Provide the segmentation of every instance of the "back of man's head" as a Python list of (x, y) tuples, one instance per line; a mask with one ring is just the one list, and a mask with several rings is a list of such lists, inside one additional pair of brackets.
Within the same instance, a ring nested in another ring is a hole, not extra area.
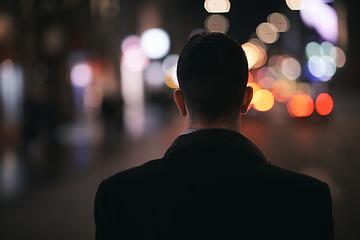
[(188, 111), (193, 121), (199, 121), (205, 123), (219, 122), (240, 116), (240, 108), (244, 97), (248, 76), (248, 66), (246, 57), (241, 45), (232, 38), (227, 35), (220, 33), (201, 33), (191, 37), (181, 53), (178, 62), (177, 74), (180, 88), (183, 94)]

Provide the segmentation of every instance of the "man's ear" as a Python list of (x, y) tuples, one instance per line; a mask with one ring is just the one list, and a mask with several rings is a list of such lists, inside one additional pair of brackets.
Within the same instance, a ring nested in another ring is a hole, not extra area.
[(175, 89), (174, 92), (174, 100), (179, 110), (181, 116), (185, 117), (187, 114), (187, 113), (186, 109), (183, 95), (180, 89)]
[(248, 86), (247, 86), (245, 91), (244, 98), (241, 108), (241, 114), (246, 114), (248, 110), (249, 105), (253, 97), (253, 88)]

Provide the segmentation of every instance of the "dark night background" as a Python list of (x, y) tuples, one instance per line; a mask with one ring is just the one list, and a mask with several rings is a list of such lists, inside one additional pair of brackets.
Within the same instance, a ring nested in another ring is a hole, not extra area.
[[(20, 114), (14, 121), (7, 118), (5, 97), (0, 99), (0, 239), (94, 239), (93, 202), (97, 187), (101, 180), (117, 172), (161, 156), (171, 143), (186, 127), (172, 101), (172, 90), (165, 86), (157, 93), (146, 85), (144, 94), (145, 110), (145, 131), (135, 138), (127, 134), (123, 121), (124, 110), (120, 84), (122, 76), (120, 71), (121, 41), (130, 34), (140, 35), (147, 28), (161, 28), (168, 32), (171, 40), (170, 53), (179, 54), (192, 31), (197, 28), (204, 28), (204, 21), (210, 15), (204, 8), (204, 0), (0, 0), (0, 64), (8, 59), (21, 68), (23, 81), (20, 104), (16, 110)], [(285, 105), (278, 104), (266, 113), (251, 112), (243, 118), (242, 133), (255, 142), (275, 165), (316, 177), (328, 183), (333, 196), (333, 213), (336, 239), (352, 240), (360, 239), (360, 195), (358, 188), (360, 181), (360, 123), (360, 82), (359, 78), (360, 42), (358, 4), (355, 0), (328, 1), (330, 6), (342, 6), (346, 11), (347, 42), (345, 46), (346, 62), (344, 68), (339, 68), (326, 87), (334, 99), (334, 110), (327, 116), (320, 116), (315, 113), (305, 118), (294, 118), (287, 114)], [(303, 61), (305, 57), (304, 49), (310, 39), (321, 41), (315, 30), (309, 28), (302, 23), (299, 12), (290, 10), (284, 1), (248, 1), (232, 0), (230, 13), (221, 14), (229, 20), (230, 27), (227, 33), (241, 43), (248, 41), (259, 24), (267, 21), (267, 16), (275, 11), (285, 14), (290, 22), (289, 32), (281, 33), (278, 42), (269, 45), (268, 54), (290, 54)], [(104, 92), (101, 105), (94, 109), (84, 109), (78, 106), (75, 91), (70, 82), (71, 54), (82, 60), (90, 60)], [(46, 80), (37, 80), (36, 70), (40, 63), (47, 66)], [(303, 74), (300, 80), (307, 81)]]

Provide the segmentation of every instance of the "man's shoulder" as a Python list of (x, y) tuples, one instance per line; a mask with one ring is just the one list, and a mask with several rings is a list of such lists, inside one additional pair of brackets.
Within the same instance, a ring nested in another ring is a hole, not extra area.
[[(174, 159), (171, 157), (162, 157), (164, 158), (154, 159), (144, 163), (144, 164), (121, 171), (109, 177), (105, 181), (112, 185), (123, 186), (128, 185), (146, 184), (152, 181), (163, 179), (172, 178), (180, 171), (184, 174), (188, 171), (192, 171), (193, 165), (181, 159)], [(298, 187), (303, 187), (305, 188), (310, 186), (315, 187), (319, 187), (324, 185), (324, 183), (316, 178), (300, 173), (289, 170), (275, 165), (262, 162), (257, 164), (254, 171), (251, 175), (247, 175), (251, 180), (256, 181), (265, 182), (281, 186)], [(241, 168), (241, 164), (236, 166)], [(234, 173), (234, 168), (230, 170)], [(243, 171), (239, 171), (239, 176), (241, 179), (240, 172)], [(200, 171), (199, 174), (203, 174)]]
[(277, 185), (297, 189), (302, 189), (308, 191), (312, 189), (316, 191), (316, 189), (323, 188), (328, 188), (326, 183), (314, 177), (283, 168), (275, 165), (269, 164), (260, 164), (257, 170), (257, 176), (265, 181), (270, 185)]
[(107, 183), (113, 185), (111, 184), (124, 185), (133, 184), (142, 181), (147, 178), (152, 178), (158, 176), (160, 172), (163, 172), (167, 166), (166, 159), (164, 158), (160, 158), (158, 159), (154, 159), (146, 162), (138, 166), (133, 167), (118, 172), (104, 180)]

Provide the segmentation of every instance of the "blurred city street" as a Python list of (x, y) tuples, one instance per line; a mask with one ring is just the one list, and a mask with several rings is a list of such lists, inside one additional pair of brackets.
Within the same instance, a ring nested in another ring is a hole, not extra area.
[[(360, 119), (360, 112), (356, 105), (360, 102), (360, 93), (349, 91), (345, 92), (339, 91), (334, 96), (338, 101), (331, 116), (307, 119), (283, 118), (279, 119), (274, 114), (262, 119), (257, 119), (249, 116), (243, 117), (242, 133), (256, 143), (263, 151), (273, 164), (295, 171), (316, 177), (328, 183), (331, 190), (333, 201), (333, 211), (336, 239), (356, 240), (360, 238), (360, 231), (358, 227), (360, 220), (360, 193), (358, 189), (360, 182), (360, 151), (359, 145)], [(93, 203), (98, 184), (105, 178), (121, 170), (144, 163), (148, 160), (161, 157), (171, 143), (186, 127), (184, 120), (175, 116), (170, 123), (158, 128), (138, 139), (130, 139), (124, 136), (119, 137), (114, 144), (117, 148), (110, 154), (100, 151), (92, 159), (91, 167), (84, 171), (75, 171), (70, 166), (62, 172), (62, 176), (52, 178), (24, 194), (21, 198), (7, 204), (6, 208), (1, 209), (0, 219), (1, 231), (1, 239), (40, 239), (94, 239)], [(99, 144), (95, 148), (102, 148)]]
[(161, 157), (172, 142), (187, 127), (173, 102), (173, 90), (179, 88), (176, 71), (178, 56), (191, 35), (205, 31), (226, 33), (240, 43), (248, 60), (249, 73), (248, 84), (255, 91), (250, 111), (242, 119), (241, 132), (258, 146), (273, 164), (297, 172), (316, 177), (329, 185), (332, 194), (335, 240), (360, 240), (360, 107), (360, 83), (359, 78), (360, 48), (359, 16), (356, 0), (297, 0), (275, 1), (181, 0), (0, 0), (0, 240), (66, 240), (95, 239), (95, 228), (93, 210), (95, 194), (101, 181), (118, 172)]

